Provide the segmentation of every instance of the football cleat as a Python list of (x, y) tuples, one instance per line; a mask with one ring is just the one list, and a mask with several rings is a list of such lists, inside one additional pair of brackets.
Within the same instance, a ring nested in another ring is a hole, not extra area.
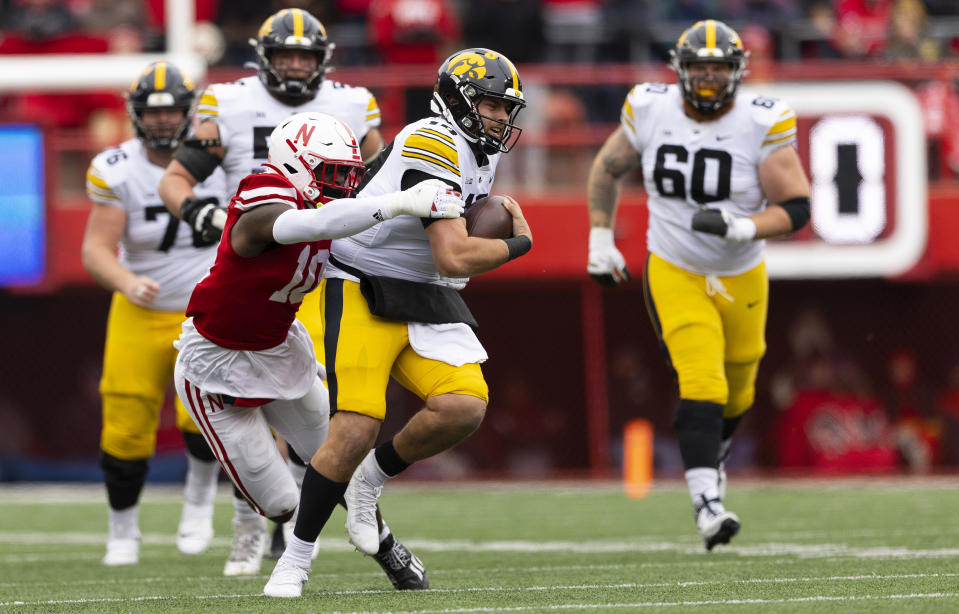
[(424, 565), (417, 556), (412, 553), (391, 534), (380, 545), (379, 552), (373, 556), (389, 578), (395, 589), (400, 590), (421, 590), (429, 588), (429, 581)]
[(707, 551), (711, 551), (717, 544), (728, 544), (732, 538), (740, 531), (741, 524), (737, 516), (732, 512), (721, 510), (721, 501), (717, 499), (705, 500), (696, 509), (696, 519), (698, 532), (703, 539)]
[(127, 538), (109, 538), (107, 542), (106, 554), (102, 560), (102, 564), (106, 566), (117, 566), (136, 565), (139, 560), (139, 552), (141, 539), (138, 532), (137, 537)]
[(282, 598), (296, 598), (301, 596), (303, 587), (308, 579), (309, 569), (300, 567), (282, 556), (277, 563), (263, 591), (264, 596)]
[(234, 576), (255, 575), (259, 574), (262, 559), (267, 540), (265, 518), (261, 522), (249, 523), (233, 522), (233, 530), (234, 534), (232, 548), (223, 570), (224, 576)]
[(179, 551), (187, 555), (197, 555), (206, 551), (213, 539), (213, 505), (196, 505), (185, 502), (183, 508), (176, 538), (176, 544)]
[(382, 491), (382, 486), (375, 486), (368, 481), (365, 475), (361, 464), (354, 473), (344, 494), (344, 500), (347, 508), (346, 527), (350, 542), (362, 553), (373, 556), (378, 554), (380, 550), (380, 531), (377, 519), (377, 501)]

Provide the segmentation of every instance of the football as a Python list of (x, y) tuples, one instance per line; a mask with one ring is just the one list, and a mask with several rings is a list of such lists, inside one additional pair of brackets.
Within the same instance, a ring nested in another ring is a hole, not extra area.
[(466, 222), (466, 228), (469, 236), (496, 239), (504, 239), (512, 237), (513, 224), (512, 217), (503, 205), (505, 197), (496, 195), (492, 195), (475, 200), (466, 210), (464, 215)]

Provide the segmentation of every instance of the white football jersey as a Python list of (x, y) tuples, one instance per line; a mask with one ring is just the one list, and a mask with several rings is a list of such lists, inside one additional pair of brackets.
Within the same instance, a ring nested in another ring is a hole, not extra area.
[(275, 127), (288, 117), (301, 112), (322, 112), (333, 116), (347, 125), (361, 142), (369, 130), (378, 127), (381, 121), (381, 112), (374, 97), (366, 88), (349, 86), (327, 79), (323, 80), (316, 96), (304, 104), (293, 106), (284, 104), (271, 95), (257, 77), (253, 76), (233, 82), (210, 85), (202, 95), (197, 114), (200, 121), (213, 119), (217, 122), (221, 142), (227, 153), (221, 165), (226, 173), (226, 185), (231, 197), (242, 179), (253, 172), (259, 172), (262, 165), (267, 161), (270, 135)]
[[(150, 277), (162, 287), (151, 309), (158, 311), (185, 312), (193, 287), (208, 271), (216, 256), (216, 246), (196, 247), (194, 234), (187, 224), (168, 212), (156, 190), (165, 169), (150, 162), (140, 139), (131, 139), (114, 148), (106, 149), (93, 159), (86, 175), (86, 191), (91, 200), (101, 205), (117, 207), (126, 212), (126, 226), (120, 242), (118, 257), (120, 264), (136, 274)], [(219, 170), (194, 188), (197, 196), (223, 198), (225, 187), (224, 173)]]
[(641, 158), (644, 183), (648, 196), (649, 222), (647, 239), (649, 251), (684, 269), (701, 274), (736, 275), (756, 267), (763, 259), (764, 241), (730, 242), (720, 237), (691, 230), (691, 217), (702, 206), (724, 209), (738, 216), (749, 216), (759, 212), (767, 205), (759, 183), (758, 166), (774, 149), (795, 143), (796, 115), (784, 101), (738, 92), (732, 109), (714, 121), (697, 122), (685, 115), (680, 88), (675, 84), (642, 83), (632, 89), (622, 107), (621, 126)]
[[(457, 185), (468, 208), (476, 199), (489, 195), (501, 154), (486, 156), (481, 167), (469, 143), (444, 119), (434, 117), (419, 120), (408, 125), (400, 132), (384, 154), (386, 159), (357, 197), (376, 196), (400, 190), (403, 177), (407, 171), (418, 171)], [(402, 214), (348, 238), (333, 240), (331, 254), (340, 261), (369, 274), (444, 285), (461, 289), (469, 279), (443, 277), (435, 268), (428, 236), (422, 219)], [(324, 269), (324, 277), (353, 279), (328, 262)]]

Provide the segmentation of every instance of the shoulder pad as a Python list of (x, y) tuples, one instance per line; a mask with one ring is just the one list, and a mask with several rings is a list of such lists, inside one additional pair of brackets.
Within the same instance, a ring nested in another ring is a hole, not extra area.
[(420, 122), (418, 126), (405, 137), (401, 149), (401, 155), (411, 168), (421, 169), (429, 173), (440, 176), (453, 176), (458, 181), (461, 175), (458, 145), (456, 140), (443, 126), (429, 122)]

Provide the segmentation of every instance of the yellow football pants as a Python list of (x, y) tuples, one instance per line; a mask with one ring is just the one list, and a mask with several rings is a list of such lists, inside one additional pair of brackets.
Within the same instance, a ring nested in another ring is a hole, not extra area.
[[(138, 460), (150, 457), (155, 452), (156, 435), (164, 396), (173, 374), (176, 352), (172, 344), (179, 335), (184, 314), (176, 312), (158, 312), (142, 308), (131, 303), (121, 293), (114, 293), (108, 318), (100, 393), (102, 397), (102, 415), (101, 450), (121, 460)], [(199, 433), (198, 429), (177, 397), (175, 401), (178, 427), (183, 431)]]
[(327, 369), (331, 409), (355, 412), (381, 420), (385, 417), (385, 394), (388, 381), (391, 375), (403, 386), (423, 399), (448, 393), (474, 396), (488, 402), (489, 392), (479, 364), (471, 363), (456, 367), (443, 362), (421, 357), (409, 345), (408, 326), (406, 322), (384, 319), (371, 314), (356, 282), (325, 278), (321, 283), (320, 309), (324, 324), (323, 344), (316, 346)]
[(724, 417), (731, 418), (743, 414), (753, 403), (759, 363), (765, 351), (764, 333), (768, 306), (768, 278), (764, 262), (739, 276), (711, 277), (689, 272), (651, 253), (646, 264), (644, 289), (648, 313), (669, 363), (677, 376), (680, 398), (718, 403), (724, 406)]

